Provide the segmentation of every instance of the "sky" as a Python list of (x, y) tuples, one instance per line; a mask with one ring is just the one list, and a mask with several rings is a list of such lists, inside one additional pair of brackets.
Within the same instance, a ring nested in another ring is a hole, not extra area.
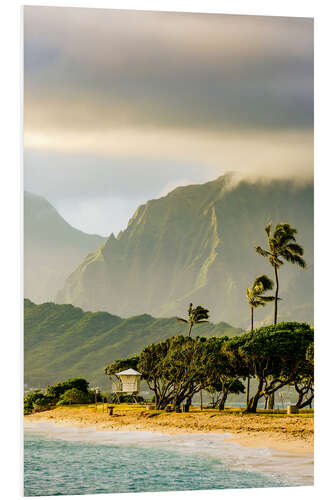
[(138, 205), (165, 195), (177, 186), (205, 182), (233, 170), (239, 178), (291, 178), (307, 182), (313, 179), (313, 19), (178, 13), (51, 7), (24, 7), (24, 181), (26, 190), (47, 198), (67, 221), (83, 231), (105, 235), (123, 230)]

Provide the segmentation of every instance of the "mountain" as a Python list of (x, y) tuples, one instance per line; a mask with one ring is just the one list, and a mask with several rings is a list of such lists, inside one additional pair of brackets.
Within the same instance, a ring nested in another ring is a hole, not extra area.
[[(271, 220), (274, 225), (282, 221), (289, 223), (298, 229), (297, 241), (304, 246), (307, 269), (303, 270), (287, 263), (280, 268), (280, 291), (279, 320), (313, 321), (313, 185), (301, 186), (290, 181), (251, 182), (245, 181), (236, 183), (232, 175), (226, 175), (206, 184), (178, 187), (163, 198), (152, 200), (138, 207), (125, 230), (116, 237), (112, 234), (97, 251), (87, 256), (68, 278), (63, 289), (57, 294), (56, 301), (62, 303), (71, 303), (87, 310), (104, 310), (126, 317), (144, 312), (157, 316), (183, 315), (190, 301), (208, 307), (213, 321), (224, 321), (242, 327), (248, 326), (250, 316), (244, 290), (251, 285), (258, 274), (266, 273), (273, 278), (273, 271), (268, 261), (254, 252), (254, 245), (266, 246), (265, 226)], [(272, 321), (273, 308), (271, 304), (255, 312), (256, 324)]]
[[(89, 381), (91, 386), (98, 385), (106, 390), (110, 390), (110, 383), (104, 373), (104, 367), (113, 360), (122, 358), (140, 352), (142, 348), (149, 344), (177, 334), (187, 334), (187, 325), (179, 322), (174, 318), (154, 318), (147, 314), (143, 314), (126, 319), (104, 312), (85, 312), (81, 309), (68, 304), (62, 305), (51, 303), (36, 304), (25, 298), (24, 305), (24, 344), (25, 354), (24, 358), (25, 382), (29, 387), (44, 387), (49, 384), (72, 377), (84, 377)], [(195, 326), (193, 330), (193, 335), (209, 336), (217, 336), (226, 335), (230, 337), (239, 334), (241, 330), (232, 327), (226, 323), (213, 324), (209, 323)]]
[(47, 200), (39, 196), (26, 192), (24, 192), (24, 262), (25, 296), (37, 302), (53, 299), (57, 291), (64, 285), (65, 279), (69, 274), (89, 252), (94, 251), (106, 240), (100, 236), (87, 234), (74, 228), (67, 223)]

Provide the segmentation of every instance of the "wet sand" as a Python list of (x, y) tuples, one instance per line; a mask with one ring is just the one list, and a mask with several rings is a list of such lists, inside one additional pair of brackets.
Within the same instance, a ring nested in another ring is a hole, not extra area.
[(305, 415), (267, 414), (263, 413), (253, 414), (222, 412), (212, 410), (204, 411), (195, 411), (187, 413), (168, 413), (156, 410), (147, 410), (143, 407), (130, 408), (122, 405), (116, 406), (112, 417), (99, 405), (97, 412), (94, 406), (84, 406), (60, 407), (50, 410), (25, 416), (25, 421), (30, 423), (39, 422), (48, 422), (63, 426), (93, 427), (97, 430), (118, 431), (150, 431), (168, 434), (201, 433), (216, 433), (231, 434), (230, 440), (247, 447), (256, 448), (270, 448), (291, 453), (313, 453), (313, 434), (314, 422), (313, 415)]

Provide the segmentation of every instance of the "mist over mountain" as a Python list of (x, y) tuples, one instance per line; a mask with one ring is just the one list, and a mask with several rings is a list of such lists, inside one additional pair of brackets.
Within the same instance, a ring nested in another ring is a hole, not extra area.
[[(179, 334), (187, 335), (188, 329), (186, 325), (177, 321), (175, 317), (167, 318), (155, 318), (147, 314), (143, 314), (126, 319), (104, 312), (85, 312), (81, 309), (68, 304), (62, 305), (51, 303), (35, 304), (29, 300), (25, 299), (24, 304), (24, 320), (25, 336), (24, 340), (25, 356), (24, 368), (25, 372), (25, 382), (30, 387), (43, 387), (61, 380), (77, 376), (87, 378), (92, 386), (97, 385), (109, 391), (111, 387), (109, 380), (104, 373), (104, 367), (113, 360), (123, 358), (138, 353), (148, 344)], [(192, 336), (221, 336), (226, 335), (230, 337), (239, 334), (241, 330), (234, 328), (226, 323), (222, 322), (215, 325), (211, 323), (202, 324), (194, 327)]]
[(56, 293), (64, 284), (65, 279), (69, 274), (89, 252), (94, 251), (106, 240), (101, 236), (87, 234), (74, 228), (68, 224), (45, 198), (26, 192), (24, 196), (24, 295), (37, 302), (53, 299)]
[[(152, 200), (138, 207), (126, 229), (116, 237), (112, 234), (103, 245), (83, 259), (81, 263), (68, 278), (56, 297), (57, 302), (74, 304), (86, 310), (105, 310), (124, 317), (145, 313), (157, 316), (185, 315), (189, 302), (206, 306), (209, 310), (213, 321), (226, 321), (236, 326), (247, 327), (249, 322), (249, 310), (244, 290), (252, 284), (256, 276), (263, 273), (273, 277), (273, 270), (268, 261), (254, 252), (254, 245), (266, 246), (266, 234), (264, 229), (268, 222), (287, 222), (298, 229), (297, 240), (304, 248), (307, 269), (303, 270), (286, 262), (279, 271), (280, 287), (279, 320), (313, 321), (313, 185), (302, 186), (291, 181), (243, 181), (236, 183), (231, 175), (226, 175), (206, 184), (178, 187), (163, 198)], [(255, 312), (256, 324), (272, 321), (273, 307), (269, 305)]]

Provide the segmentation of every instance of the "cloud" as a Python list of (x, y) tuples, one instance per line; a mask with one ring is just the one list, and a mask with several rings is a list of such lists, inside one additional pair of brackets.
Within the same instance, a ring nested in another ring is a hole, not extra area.
[(311, 19), (298, 19), (223, 15), (168, 13), (44, 7), (25, 7), (25, 124), (27, 130), (38, 130), (42, 126), (51, 133), (59, 129), (98, 130), (116, 127), (144, 127), (209, 128), (216, 129), (232, 127), (253, 128), (313, 127), (313, 24)]
[(313, 19), (155, 12), (46, 7), (24, 7), (24, 92), (25, 185), (28, 190), (46, 196), (70, 222), (84, 230), (106, 234), (124, 228), (137, 205), (160, 195), (181, 184), (205, 182), (230, 171), (237, 172), (236, 178), (297, 178), (300, 182), (313, 179)]
[[(304, 177), (308, 178), (313, 176), (313, 136), (312, 131), (304, 131), (286, 130), (278, 132), (266, 131), (253, 131), (243, 132), (235, 131), (214, 133), (207, 131), (164, 129), (115, 129), (106, 131), (73, 133), (67, 132), (49, 135), (41, 132), (39, 136), (26, 134), (26, 146), (38, 150), (71, 152), (91, 154), (98, 151), (98, 155), (105, 158), (112, 157), (119, 160), (123, 159), (144, 164), (145, 160), (149, 160), (150, 164), (155, 164), (157, 172), (159, 163), (169, 164), (177, 161), (190, 165), (194, 164), (213, 168), (218, 176), (227, 171), (236, 171), (249, 175), (256, 175), (269, 176), (275, 178)], [(79, 175), (87, 175), (83, 167)]]

